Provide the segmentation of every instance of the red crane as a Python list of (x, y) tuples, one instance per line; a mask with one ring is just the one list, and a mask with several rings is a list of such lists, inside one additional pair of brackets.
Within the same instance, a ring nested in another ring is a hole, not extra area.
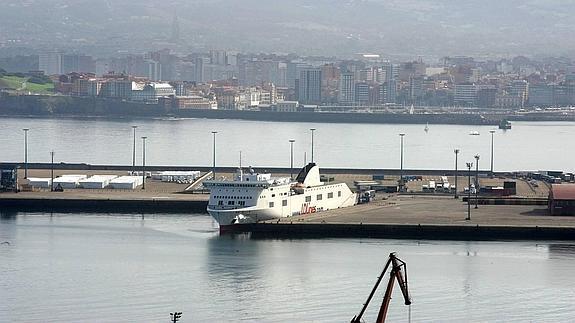
[(355, 316), (351, 321), (351, 323), (360, 323), (363, 315), (380, 284), (382, 279), (391, 264), (390, 277), (387, 286), (381, 307), (380, 308), (376, 323), (384, 323), (385, 321), (390, 302), (395, 280), (397, 279), (397, 281), (404, 297), (405, 305), (410, 305), (411, 303), (408, 288), (406, 263), (395, 256), (395, 253), (391, 253), (387, 262), (376, 283), (368, 297), (359, 314)]

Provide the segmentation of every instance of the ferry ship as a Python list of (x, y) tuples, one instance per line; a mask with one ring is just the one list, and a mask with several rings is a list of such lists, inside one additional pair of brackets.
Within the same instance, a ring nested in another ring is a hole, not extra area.
[(288, 177), (273, 177), (268, 173), (258, 174), (251, 169), (246, 173), (240, 168), (233, 180), (212, 180), (204, 182), (204, 186), (210, 190), (210, 196), (207, 211), (219, 224), (221, 229), (231, 225), (242, 223), (253, 223), (262, 221), (318, 212), (356, 205), (357, 197), (345, 183), (326, 184), (321, 182), (319, 167), (314, 163), (310, 163), (301, 169), (295, 180)]

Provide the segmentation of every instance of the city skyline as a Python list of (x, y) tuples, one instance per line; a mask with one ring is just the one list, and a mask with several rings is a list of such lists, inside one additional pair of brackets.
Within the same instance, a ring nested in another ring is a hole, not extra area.
[(27, 84), (39, 83), (43, 89), (51, 87), (40, 94), (112, 98), (181, 109), (200, 109), (298, 111), (304, 109), (309, 110), (312, 105), (324, 107), (328, 106), (344, 111), (363, 107), (424, 106), (447, 107), (472, 107), (514, 110), (527, 107), (575, 106), (575, 62), (565, 58), (550, 58), (538, 61), (521, 55), (511, 59), (483, 60), (468, 56), (447, 56), (436, 62), (426, 62), (421, 58), (405, 61), (395, 61), (376, 55), (359, 55), (357, 59), (350, 60), (331, 57), (241, 53), (236, 51), (211, 50), (207, 52), (194, 52), (182, 56), (168, 49), (157, 51), (100, 58), (89, 55), (50, 51), (38, 55), (16, 56), (0, 59), (0, 89), (6, 93), (19, 94), (32, 94)]

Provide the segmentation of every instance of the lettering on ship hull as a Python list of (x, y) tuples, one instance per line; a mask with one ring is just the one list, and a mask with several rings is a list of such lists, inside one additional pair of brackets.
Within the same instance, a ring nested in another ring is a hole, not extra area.
[(302, 205), (300, 214), (307, 214), (316, 213), (316, 211), (317, 211), (315, 206), (310, 206), (309, 203), (303, 203)]

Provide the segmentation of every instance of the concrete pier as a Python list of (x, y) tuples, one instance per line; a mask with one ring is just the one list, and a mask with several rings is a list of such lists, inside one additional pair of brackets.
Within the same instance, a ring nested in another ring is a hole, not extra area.
[(251, 233), (253, 237), (270, 238), (307, 238), (338, 237), (404, 239), (444, 239), (467, 240), (575, 240), (575, 217), (553, 217), (548, 215), (546, 206), (534, 205), (480, 205), (478, 209), (471, 205), (471, 219), (467, 221), (467, 203), (448, 197), (428, 197), (404, 195), (395, 195), (385, 199), (358, 206), (299, 216), (261, 223), (237, 225), (230, 228), (234, 232)]
[[(424, 172), (420, 180), (407, 182), (408, 195), (377, 193), (375, 201), (357, 206), (298, 216), (255, 224), (236, 225), (231, 228), (233, 232), (248, 233), (255, 237), (280, 238), (293, 238), (306, 237), (310, 238), (333, 237), (433, 239), (482, 240), (487, 239), (512, 239), (575, 240), (575, 217), (549, 217), (545, 203), (548, 187), (542, 183), (535, 187), (523, 180), (517, 179), (517, 196), (498, 200), (481, 200), (478, 209), (471, 207), (471, 219), (467, 220), (467, 204), (462, 193), (458, 199), (447, 193), (421, 193), (421, 185), (437, 178), (442, 171)], [(51, 192), (45, 189), (38, 189), (30, 192), (8, 193), (0, 194), (0, 210), (15, 212), (70, 212), (153, 213), (206, 213), (209, 194), (191, 194), (184, 192), (188, 184), (166, 183), (156, 180), (148, 180), (145, 190), (140, 187), (133, 190), (95, 189), (70, 189), (63, 192)], [(338, 182), (345, 182), (351, 187), (355, 181), (371, 180), (374, 173), (378, 174), (379, 170), (342, 171), (326, 173)], [(55, 176), (66, 174), (85, 174), (90, 175), (107, 174), (126, 175), (126, 168), (117, 169), (93, 167), (76, 169), (64, 167), (55, 170)], [(487, 185), (500, 185), (505, 178), (480, 177), (480, 183)], [(43, 168), (29, 170), (30, 177), (49, 177), (50, 170)], [(386, 181), (391, 185), (397, 182), (398, 177), (386, 174)], [(466, 178), (459, 177), (458, 187), (464, 187)], [(221, 171), (220, 176), (232, 177), (232, 173)], [(282, 176), (282, 172), (274, 172), (274, 175)], [(21, 183), (26, 181), (21, 177)]]

